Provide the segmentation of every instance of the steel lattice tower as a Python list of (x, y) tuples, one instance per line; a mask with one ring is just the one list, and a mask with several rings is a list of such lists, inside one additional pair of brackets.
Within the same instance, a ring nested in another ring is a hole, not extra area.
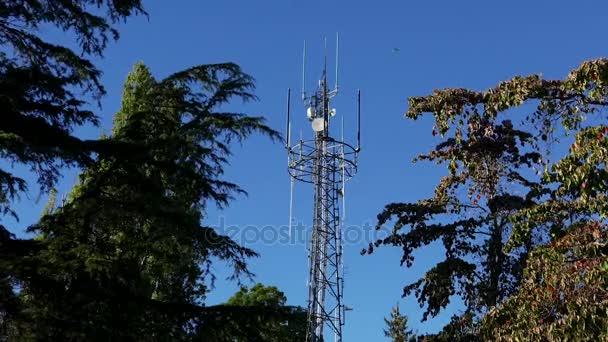
[[(290, 91), (288, 95), (287, 134), (288, 168), (292, 183), (292, 199), (294, 180), (312, 184), (314, 193), (312, 230), (309, 245), (309, 264), (307, 342), (318, 342), (325, 341), (325, 333), (333, 332), (335, 342), (342, 342), (342, 328), (344, 324), (345, 307), (343, 300), (343, 246), (340, 198), (344, 207), (345, 182), (356, 173), (358, 154), (360, 150), (360, 92), (357, 93), (357, 148), (345, 143), (342, 120), (342, 137), (338, 140), (331, 136), (330, 125), (336, 114), (335, 109), (330, 109), (330, 99), (338, 94), (337, 70), (336, 66), (336, 87), (332, 90), (328, 90), (326, 68), (325, 66), (316, 93), (307, 97), (303, 85), (302, 98), (307, 107), (307, 117), (312, 123), (315, 139), (307, 140), (300, 139), (295, 145), (290, 145)], [(336, 65), (338, 56), (336, 51)]]

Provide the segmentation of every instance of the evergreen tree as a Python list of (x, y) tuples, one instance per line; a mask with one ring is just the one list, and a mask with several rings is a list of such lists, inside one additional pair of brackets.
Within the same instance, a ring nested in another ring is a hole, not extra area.
[(385, 323), (387, 327), (384, 331), (385, 336), (389, 338), (393, 342), (412, 342), (416, 341), (416, 336), (413, 330), (409, 329), (408, 324), (408, 317), (400, 313), (399, 305), (397, 305), (392, 309), (390, 319), (384, 319)]
[[(0, 125), (0, 148), (5, 165), (20, 164), (30, 168), (37, 178), (42, 191), (50, 190), (59, 175), (61, 167), (67, 165), (86, 165), (92, 162), (91, 151), (112, 151), (117, 154), (122, 151), (109, 142), (103, 144), (93, 141), (82, 141), (71, 134), (72, 128), (87, 123), (97, 124), (97, 118), (93, 112), (85, 108), (87, 99), (96, 100), (105, 93), (100, 81), (100, 72), (87, 58), (101, 55), (109, 39), (118, 39), (118, 33), (111, 25), (116, 22), (144, 12), (140, 0), (111, 1), (107, 0), (75, 0), (71, 1), (37, 0), (20, 0), (0, 2), (0, 43), (2, 47), (0, 54), (0, 106), (4, 109)], [(40, 241), (16, 239), (7, 227), (0, 223), (0, 331), (4, 337), (8, 329), (6, 322), (16, 314), (19, 302), (15, 289), (21, 279), (28, 278), (34, 266), (27, 259), (42, 248)], [(3, 166), (0, 170), (0, 214), (17, 217), (11, 206), (12, 201), (28, 189), (23, 174), (17, 174)], [(45, 40), (38, 35), (38, 29), (44, 25), (49, 25), (74, 34), (81, 52)]]
[(37, 268), (28, 278), (20, 278), (22, 308), (15, 328), (18, 338), (65, 340), (159, 339), (188, 340), (200, 334), (206, 311), (196, 304), (203, 303), (212, 274), (209, 269), (213, 259), (225, 260), (234, 267), (234, 276), (250, 274), (246, 267), (246, 259), (257, 254), (201, 224), (208, 204), (226, 205), (234, 193), (243, 192), (238, 186), (220, 179), (230, 153), (229, 144), (232, 139), (242, 140), (256, 131), (277, 139), (278, 134), (265, 126), (262, 119), (218, 111), (221, 105), (234, 97), (252, 99), (253, 80), (233, 64), (196, 66), (157, 82), (143, 64), (137, 64), (126, 82), (121, 109), (115, 117), (111, 140), (141, 147), (142, 154), (128, 158), (119, 158), (103, 153), (94, 164), (86, 168), (66, 203), (42, 218), (40, 223), (28, 229), (40, 234), (43, 248), (26, 260)]
[[(84, 142), (71, 135), (71, 130), (76, 126), (86, 123), (97, 123), (97, 118), (93, 112), (84, 108), (87, 94), (93, 101), (106, 93), (99, 80), (101, 72), (86, 58), (95, 55), (101, 55), (109, 38), (118, 38), (118, 32), (111, 27), (112, 23), (138, 13), (144, 13), (140, 0), (112, 1), (96, 0), (47, 1), (41, 0), (21, 0), (17, 1), (3, 1), (0, 5), (0, 42), (3, 48), (0, 58), (0, 103), (4, 111), (0, 127), (0, 147), (5, 161), (27, 165), (37, 175), (42, 190), (49, 190), (57, 178), (62, 164), (83, 164), (91, 161), (90, 151), (104, 148), (93, 142)], [(27, 187), (23, 178), (6, 170), (0, 170), (0, 208), (5, 213), (16, 214), (10, 210), (10, 201)], [(80, 53), (47, 41), (36, 35), (38, 27), (48, 23), (64, 31), (74, 33), (82, 50)], [(85, 98), (75, 95), (81, 91), (85, 93)], [(98, 11), (91, 11), (92, 7), (97, 7)], [(93, 14), (105, 11), (105, 15)]]
[[(224, 206), (241, 188), (220, 178), (229, 150), (229, 140), (241, 140), (255, 131), (278, 137), (258, 119), (218, 111), (219, 106), (233, 97), (252, 99), (253, 80), (233, 64), (194, 67), (156, 83), (141, 65), (129, 80), (135, 89), (125, 89), (125, 99), (111, 136), (100, 140), (83, 141), (70, 134), (72, 129), (83, 124), (97, 124), (97, 116), (87, 108), (89, 100), (97, 101), (105, 92), (99, 80), (101, 73), (88, 58), (102, 55), (109, 39), (118, 39), (118, 33), (111, 25), (134, 14), (145, 14), (140, 1), (83, 0), (61, 1), (26, 0), (0, 3), (0, 41), (5, 48), (0, 56), (0, 91), (4, 115), (0, 125), (0, 144), (5, 160), (26, 165), (36, 174), (42, 191), (51, 190), (63, 166), (85, 166), (80, 182), (64, 205), (49, 204), (40, 223), (28, 229), (38, 235), (35, 239), (16, 239), (5, 226), (0, 226), (0, 335), (3, 340), (178, 340), (201, 339), (223, 341), (231, 335), (225, 331), (228, 322), (238, 321), (244, 334), (256, 340), (255, 328), (260, 320), (290, 317), (293, 308), (267, 309), (217, 306), (201, 307), (212, 276), (208, 268), (213, 259), (227, 260), (234, 268), (235, 276), (248, 273), (244, 259), (255, 254), (201, 224), (208, 202)], [(11, 210), (10, 201), (28, 188), (22, 176), (0, 169), (0, 208), (4, 214), (17, 215)], [(50, 43), (36, 34), (40, 25), (51, 25), (75, 35), (81, 51)]]

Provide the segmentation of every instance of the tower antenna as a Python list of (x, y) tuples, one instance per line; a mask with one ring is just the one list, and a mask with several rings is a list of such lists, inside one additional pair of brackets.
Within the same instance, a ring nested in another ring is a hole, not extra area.
[(286, 137), (286, 148), (289, 149), (290, 143), (290, 134), (291, 130), (290, 117), (290, 106), (291, 90), (292, 89), (288, 88), (287, 101), (287, 112), (286, 129), (286, 133), (285, 131)]
[(289, 233), (289, 243), (291, 243), (292, 239), (292, 230), (293, 210), (293, 198), (295, 181), (295, 177), (290, 177), (290, 194), (289, 215), (289, 225), (288, 229)]
[(339, 69), (339, 33), (336, 33), (336, 63), (335, 82), (335, 87), (334, 91), (337, 95), (338, 89), (338, 83), (339, 77), (338, 79), (339, 73), (338, 75)]
[(303, 51), (302, 70), (302, 101), (305, 101), (306, 99), (305, 85), (306, 67), (306, 42), (304, 39)]
[(360, 135), (361, 129), (361, 105), (360, 107), (361, 92), (359, 89), (357, 92), (357, 144), (356, 151), (359, 152), (361, 148), (361, 133)]
[[(307, 108), (306, 115), (312, 124), (313, 136), (307, 140), (301, 136), (300, 141), (292, 146), (288, 144), (288, 171), (292, 180), (290, 196), (290, 223), (293, 203), (293, 184), (295, 180), (311, 184), (314, 191), (312, 232), (308, 247), (309, 258), (308, 306), (306, 342), (330, 341), (329, 335), (333, 333), (335, 342), (343, 342), (342, 333), (346, 308), (343, 302), (344, 271), (342, 233), (346, 201), (345, 196), (346, 181), (356, 175), (360, 140), (359, 131), (357, 135), (357, 148), (344, 140), (344, 117), (342, 113), (341, 135), (333, 137), (330, 125), (336, 114), (336, 110), (330, 107), (331, 99), (337, 95), (338, 85), (339, 36), (336, 34), (336, 88), (330, 91), (327, 86), (327, 38), (324, 39), (325, 49), (323, 71), (317, 90), (306, 96), (304, 81), (302, 91), (303, 102)], [(357, 129), (360, 130), (360, 107), (358, 94)], [(305, 79), (305, 56), (303, 62), (303, 80)], [(288, 108), (288, 141), (290, 128)]]
[(324, 78), (326, 78), (327, 64), (327, 37), (324, 37), (324, 63), (323, 72)]

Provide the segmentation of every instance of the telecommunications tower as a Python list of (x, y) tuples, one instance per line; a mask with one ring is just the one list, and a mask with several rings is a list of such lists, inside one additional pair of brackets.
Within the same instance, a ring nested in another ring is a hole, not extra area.
[(337, 131), (332, 124), (337, 121), (336, 110), (330, 106), (330, 102), (338, 93), (338, 69), (339, 37), (336, 35), (336, 69), (334, 89), (329, 89), (327, 82), (327, 60), (326, 56), (321, 77), (316, 91), (308, 96), (305, 86), (306, 45), (304, 42), (303, 64), (302, 99), (306, 108), (307, 119), (311, 122), (314, 138), (306, 140), (301, 137), (297, 142), (291, 142), (290, 101), (290, 89), (288, 92), (286, 146), (288, 154), (288, 169), (291, 181), (290, 206), (290, 232), (292, 216), (294, 182), (299, 181), (312, 184), (314, 193), (313, 208), (313, 223), (309, 246), (308, 316), (306, 338), (306, 342), (330, 342), (329, 336), (333, 334), (334, 342), (342, 342), (342, 331), (346, 308), (343, 302), (344, 271), (343, 266), (343, 241), (342, 232), (344, 220), (346, 181), (355, 175), (357, 168), (358, 156), (360, 149), (360, 91), (357, 92), (357, 143), (356, 147), (344, 142), (344, 116), (341, 114), (340, 136), (336, 138), (332, 132)]

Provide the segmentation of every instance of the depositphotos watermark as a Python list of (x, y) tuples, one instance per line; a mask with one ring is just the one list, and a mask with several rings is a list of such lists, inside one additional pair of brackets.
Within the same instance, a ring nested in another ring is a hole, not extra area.
[[(226, 236), (230, 238), (237, 243), (245, 246), (253, 244), (278, 245), (305, 245), (310, 241), (310, 237), (312, 233), (312, 225), (304, 223), (298, 220), (292, 220), (292, 224), (278, 225), (249, 225), (231, 224), (227, 223), (225, 217), (219, 217), (217, 225), (212, 226), (218, 234)], [(366, 245), (387, 237), (391, 234), (390, 230), (382, 228), (377, 230), (375, 226), (371, 221), (366, 221), (361, 224), (341, 224), (342, 239), (345, 245)]]

